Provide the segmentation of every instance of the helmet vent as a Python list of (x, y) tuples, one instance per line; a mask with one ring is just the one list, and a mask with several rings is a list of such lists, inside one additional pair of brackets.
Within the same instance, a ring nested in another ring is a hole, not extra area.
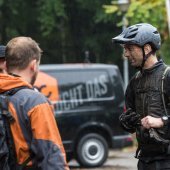
[(135, 37), (137, 33), (135, 32), (133, 33), (132, 33), (129, 35), (124, 36), (124, 38), (129, 38), (130, 39)]
[(136, 33), (129, 36), (124, 37), (126, 38), (129, 38), (130, 39), (135, 37), (136, 35)]
[(134, 32), (138, 30), (138, 28), (134, 28), (133, 30), (130, 30), (130, 32)]
[(155, 34), (159, 34), (158, 31), (154, 31), (153, 33)]

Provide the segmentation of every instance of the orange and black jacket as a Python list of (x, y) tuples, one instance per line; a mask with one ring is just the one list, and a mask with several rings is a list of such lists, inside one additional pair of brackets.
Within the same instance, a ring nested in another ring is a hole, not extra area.
[(28, 86), (29, 88), (23, 89), (18, 91), (13, 95), (9, 98), (9, 104), (8, 108), (15, 120), (10, 126), (12, 134), (16, 152), (17, 162), (20, 165), (32, 155), (34, 155), (32, 159), (27, 166), (35, 166), (41, 170), (69, 170), (66, 160), (65, 152), (63, 146), (59, 132), (54, 116), (53, 110), (47, 100), (42, 94), (31, 89), (31, 85), (24, 81), (19, 77), (9, 76), (11, 75), (0, 74), (0, 93), (3, 93), (12, 89), (24, 86)]

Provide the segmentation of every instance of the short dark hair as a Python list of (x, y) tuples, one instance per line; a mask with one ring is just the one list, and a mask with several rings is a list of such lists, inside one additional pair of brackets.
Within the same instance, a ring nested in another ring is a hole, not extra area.
[(151, 47), (152, 48), (152, 52), (155, 54), (157, 50), (155, 47), (156, 46), (152, 43), (148, 43)]
[(32, 60), (36, 59), (38, 61), (40, 60), (42, 51), (37, 43), (32, 38), (28, 37), (16, 37), (9, 41), (6, 47), (6, 64), (8, 72), (12, 70), (18, 68), (16, 69), (22, 70), (26, 68)]

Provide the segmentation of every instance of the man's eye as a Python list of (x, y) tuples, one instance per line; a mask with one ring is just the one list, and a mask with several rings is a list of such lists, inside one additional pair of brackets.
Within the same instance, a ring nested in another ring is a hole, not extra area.
[(128, 50), (131, 51), (133, 50), (133, 47), (128, 47)]

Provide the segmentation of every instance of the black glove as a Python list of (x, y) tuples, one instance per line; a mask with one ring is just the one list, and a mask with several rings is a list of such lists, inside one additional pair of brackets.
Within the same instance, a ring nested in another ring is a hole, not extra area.
[(135, 132), (136, 126), (140, 124), (140, 115), (134, 112), (133, 111), (130, 107), (127, 111), (122, 113), (119, 118), (121, 124), (125, 130), (131, 133)]

